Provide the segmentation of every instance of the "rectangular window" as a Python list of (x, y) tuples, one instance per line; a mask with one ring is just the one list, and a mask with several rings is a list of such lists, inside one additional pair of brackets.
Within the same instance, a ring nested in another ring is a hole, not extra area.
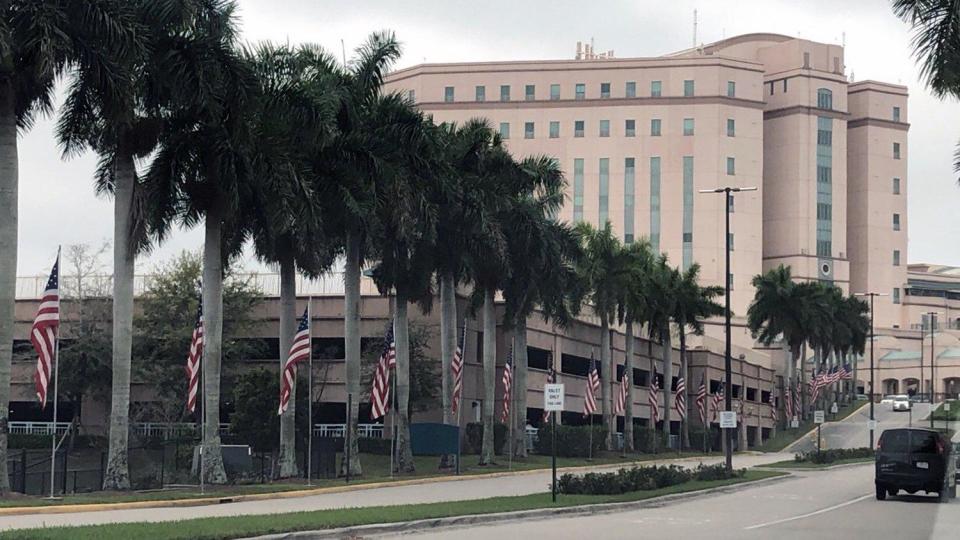
[(734, 290), (734, 277), (732, 273), (731, 273), (726, 277), (728, 277), (727, 282), (727, 286), (730, 291)]
[(816, 251), (818, 257), (832, 257), (832, 196), (833, 192), (832, 179), (832, 118), (820, 116), (817, 120), (817, 134), (816, 159), (817, 175), (816, 194), (817, 210), (816, 233)]
[(735, 157), (726, 157), (726, 175), (735, 175)]
[(901, 229), (900, 216), (898, 213), (894, 213), (893, 216), (893, 230), (896, 231), (900, 231)]
[(609, 158), (599, 158), (599, 224), (601, 227), (609, 220)]
[(730, 137), (735, 137), (735, 120), (733, 119), (727, 119), (727, 136)]
[(510, 85), (500, 85), (500, 101), (510, 101)]
[(501, 122), (499, 126), (499, 132), (502, 139), (509, 139), (510, 131), (510, 124), (507, 122)]
[(454, 100), (454, 87), (450, 86), (448, 86), (444, 88), (444, 101), (447, 102), (453, 102)]
[(600, 83), (600, 97), (603, 98), (610, 98), (610, 82)]
[(900, 143), (894, 142), (893, 145), (893, 158), (899, 160), (901, 157), (900, 147)]
[(535, 85), (525, 85), (525, 101), (531, 101), (535, 100)]
[(585, 99), (585, 83), (577, 83), (575, 86), (575, 100), (581, 100)]
[(832, 205), (827, 203), (817, 203), (817, 219), (822, 220), (832, 220)]
[(625, 137), (634, 137), (636, 133), (636, 127), (634, 119), (626, 119), (625, 122)]
[(658, 137), (661, 136), (661, 119), (651, 119), (650, 130), (650, 135)]
[(787, 80), (786, 78), (782, 80), (783, 93), (786, 93), (788, 89), (788, 78)]
[(657, 156), (650, 157), (650, 242), (653, 253), (660, 254), (660, 214), (661, 206), (660, 202), (661, 182), (661, 158)]
[(550, 84), (550, 100), (559, 100), (561, 93), (559, 84)]
[(636, 81), (628, 81), (625, 85), (625, 97), (632, 98), (636, 97)]
[(728, 236), (728, 240), (729, 248), (732, 252), (735, 248), (734, 237), (734, 233), (729, 233)]
[(832, 130), (818, 130), (817, 137), (817, 145), (832, 146)]
[(535, 126), (534, 122), (525, 122), (524, 127), (524, 139), (535, 139)]
[(734, 213), (735, 211), (735, 198), (733, 194), (728, 194), (728, 209), (730, 213)]
[(549, 125), (549, 138), (559, 138), (560, 132), (560, 121), (551, 121)]
[(694, 89), (695, 89), (693, 80), (684, 80), (683, 85), (683, 93), (684, 97), (694, 97)]
[(651, 97), (661, 97), (662, 93), (662, 82), (658, 80), (656, 81), (651, 81), (651, 86), (650, 93)]
[(824, 88), (820, 88), (817, 92), (817, 107), (821, 109), (832, 110), (832, 92), (828, 89)]
[(894, 304), (900, 304), (901, 300), (900, 299), (900, 288), (894, 288), (893, 291), (892, 296), (892, 300)]
[(576, 120), (574, 128), (574, 138), (580, 138), (584, 137), (585, 126), (585, 122), (581, 120)]
[(694, 214), (694, 156), (682, 156), (683, 185), (682, 187), (683, 199), (682, 224), (683, 237), (682, 252), (682, 271), (688, 269), (693, 262), (692, 247), (693, 222)]
[(690, 118), (685, 118), (683, 121), (683, 136), (690, 136), (694, 135), (694, 119)]
[(893, 106), (893, 121), (896, 122), (900, 122), (900, 107), (895, 106), (894, 108)]
[(475, 86), (475, 101), (480, 102), (485, 101), (485, 86)]
[(583, 221), (584, 184), (584, 158), (574, 158), (574, 213), (573, 218), (574, 222), (578, 222)]
[(407, 97), (408, 101), (415, 103), (416, 101), (416, 97), (415, 90), (408, 90)]
[(624, 159), (624, 243), (629, 244), (634, 241), (635, 228), (634, 224), (635, 212), (635, 158), (629, 157)]
[(769, 95), (774, 95), (774, 81), (773, 83), (772, 81), (768, 83)]
[(898, 178), (893, 178), (892, 187), (893, 194), (898, 195), (901, 193), (900, 184), (902, 179)]
[(900, 250), (893, 250), (893, 265), (896, 266), (900, 266)]
[(803, 68), (808, 69), (810, 66), (810, 53), (808, 52), (804, 52), (803, 55)]
[(610, 133), (610, 124), (609, 120), (599, 120), (599, 137), (609, 137)]
[(736, 95), (736, 83), (733, 81), (728, 81), (727, 84), (727, 96), (730, 97), (735, 97)]

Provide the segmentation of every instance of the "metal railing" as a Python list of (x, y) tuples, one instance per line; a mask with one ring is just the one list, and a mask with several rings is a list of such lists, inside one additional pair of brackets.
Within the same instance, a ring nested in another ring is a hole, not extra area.
[[(14, 434), (37, 435), (51, 435), (53, 432), (53, 422), (37, 422), (11, 421), (9, 424), (9, 433)], [(63, 434), (70, 428), (71, 422), (57, 422), (55, 429), (57, 434)]]
[[(345, 424), (315, 424), (313, 427), (313, 435), (320, 437), (344, 437), (345, 431)], [(358, 429), (357, 431), (358, 437), (375, 438), (383, 438), (384, 434), (384, 424), (358, 424)]]
[[(173, 423), (151, 422), (142, 422), (132, 424), (132, 431), (138, 435), (146, 437), (155, 437), (166, 440), (194, 434), (197, 432), (198, 425), (194, 423)], [(219, 423), (219, 435), (226, 435), (229, 431), (229, 423)]]

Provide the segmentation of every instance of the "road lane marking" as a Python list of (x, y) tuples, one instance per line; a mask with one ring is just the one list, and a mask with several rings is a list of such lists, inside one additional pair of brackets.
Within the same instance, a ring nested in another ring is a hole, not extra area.
[(873, 494), (868, 494), (845, 502), (801, 515), (791, 517), (769, 522), (754, 525), (744, 528), (744, 530), (751, 530), (802, 519), (829, 512), (867, 499), (874, 496)]

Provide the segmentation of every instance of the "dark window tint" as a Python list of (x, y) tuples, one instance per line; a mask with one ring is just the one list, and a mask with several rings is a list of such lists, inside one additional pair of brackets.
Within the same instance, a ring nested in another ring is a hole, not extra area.
[(933, 433), (915, 431), (910, 433), (911, 451), (913, 453), (937, 453), (937, 436)]
[(909, 443), (909, 432), (906, 430), (888, 430), (882, 434), (880, 442), (881, 450), (885, 452), (903, 453), (908, 452), (910, 446)]
[(550, 366), (550, 351), (538, 348), (527, 346), (528, 365), (530, 368), (537, 369), (548, 370)]
[[(564, 353), (561, 358), (561, 372), (567, 374), (585, 376), (589, 373), (590, 367), (590, 357), (583, 357)], [(598, 374), (600, 371), (601, 365), (597, 363)]]

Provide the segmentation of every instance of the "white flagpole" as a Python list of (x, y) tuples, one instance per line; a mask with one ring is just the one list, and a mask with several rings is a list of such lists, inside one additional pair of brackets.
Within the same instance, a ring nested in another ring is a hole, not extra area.
[[(58, 399), (59, 364), (60, 330), (58, 327), (55, 339), (54, 362), (54, 390), (53, 413), (52, 431), (51, 440), (51, 458), (50, 481), (50, 499), (54, 499), (55, 471), (55, 459), (56, 451)], [(57, 267), (58, 307), (58, 318), (59, 316), (59, 283), (60, 279), (59, 272), (59, 267), (61, 248), (59, 245), (56, 265)], [(66, 477), (66, 470), (64, 474)]]
[[(199, 370), (199, 387), (197, 392), (200, 397), (200, 417), (201, 421), (200, 425), (199, 458), (199, 470), (200, 476), (199, 481), (201, 494), (204, 494), (205, 488), (204, 478), (205, 476), (204, 458), (203, 453), (206, 421), (205, 416), (205, 403), (204, 378), (206, 346), (205, 347), (206, 336), (205, 321), (201, 321), (202, 326), (201, 331), (203, 335), (204, 345), (201, 350)], [(200, 300), (201, 308), (201, 317), (203, 317), (203, 287), (201, 282)]]
[(312, 355), (312, 296), (308, 296), (307, 314), (308, 336), (308, 342), (309, 346), (308, 353), (308, 439), (307, 462), (307, 486), (312, 485), (312, 431), (313, 427), (312, 416), (312, 400), (313, 378)]
[(513, 440), (514, 434), (514, 417), (516, 413), (514, 409), (514, 393), (517, 379), (515, 341), (515, 337), (512, 337), (510, 347), (512, 364), (511, 368), (512, 372), (510, 390), (508, 398), (509, 406), (509, 426), (508, 469), (512, 469)]
[[(390, 477), (393, 478), (395, 461), (396, 443), (395, 412), (391, 405), (396, 396), (396, 390), (395, 385), (396, 373), (391, 376), (388, 361), (385, 372), (390, 379), (390, 395), (386, 402), (387, 411), (384, 417), (384, 428), (386, 428), (386, 423), (389, 418), (390, 422), (391, 446), (390, 469)], [(391, 310), (391, 315), (392, 337), (395, 343), (396, 336), (395, 333), (395, 321), (394, 312)], [(390, 347), (389, 342), (385, 346)]]

